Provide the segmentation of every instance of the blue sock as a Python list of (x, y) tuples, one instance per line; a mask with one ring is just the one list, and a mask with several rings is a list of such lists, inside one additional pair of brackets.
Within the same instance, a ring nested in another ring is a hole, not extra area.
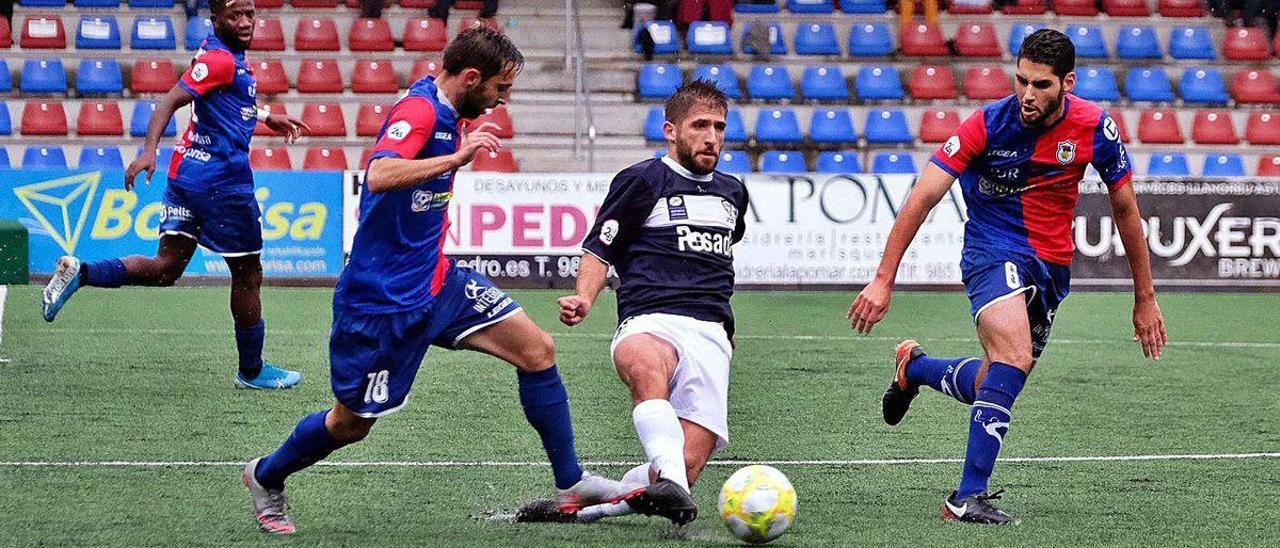
[(263, 362), (261, 358), (264, 341), (265, 323), (261, 320), (256, 324), (249, 327), (236, 327), (235, 332), (236, 343), (239, 357), (239, 372), (242, 378), (249, 380), (256, 378), (260, 374)]
[(583, 472), (579, 464), (574, 444), (574, 440), (567, 393), (555, 365), (543, 371), (529, 372), (517, 370), (519, 397), (528, 421), (538, 433), (552, 467), (557, 489), (566, 489), (581, 480)]
[(82, 281), (88, 286), (108, 288), (118, 288), (124, 284), (126, 271), (123, 261), (119, 259), (107, 259), (100, 261), (83, 264), (81, 268), (85, 270), (86, 276)]
[(926, 355), (911, 361), (906, 368), (906, 377), (909, 382), (928, 386), (965, 404), (972, 404), (974, 400), (974, 382), (981, 365), (981, 359), (968, 357), (954, 358), (931, 358)]
[(329, 411), (321, 411), (304, 417), (297, 425), (292, 433), (276, 451), (259, 461), (255, 474), (260, 484), (269, 489), (282, 489), (286, 478), (290, 475), (310, 466), (326, 457), (341, 446), (332, 437), (325, 426), (325, 417)]
[(968, 441), (962, 478), (957, 493), (957, 499), (986, 492), (988, 488), (988, 482), (1011, 420), (1011, 409), (1026, 380), (1026, 373), (1008, 364), (992, 362), (972, 407)]

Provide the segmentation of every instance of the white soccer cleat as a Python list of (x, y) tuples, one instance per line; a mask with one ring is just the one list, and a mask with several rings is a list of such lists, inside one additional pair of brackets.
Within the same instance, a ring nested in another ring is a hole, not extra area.
[(71, 256), (63, 256), (57, 261), (55, 272), (44, 289), (42, 295), (42, 312), (44, 319), (48, 322), (52, 322), (67, 301), (80, 287), (80, 272), (82, 264), (80, 260)]
[(256, 519), (262, 532), (274, 534), (292, 534), (297, 530), (287, 515), (287, 502), (282, 490), (270, 490), (262, 486), (257, 480), (255, 474), (257, 464), (263, 457), (259, 457), (252, 460), (246, 465), (242, 475), (242, 481), (248, 489), (253, 502)]
[(576, 513), (580, 508), (599, 504), (621, 502), (641, 495), (645, 490), (645, 486), (610, 479), (584, 471), (583, 475), (579, 482), (568, 488), (560, 491), (555, 498), (559, 511), (567, 513)]

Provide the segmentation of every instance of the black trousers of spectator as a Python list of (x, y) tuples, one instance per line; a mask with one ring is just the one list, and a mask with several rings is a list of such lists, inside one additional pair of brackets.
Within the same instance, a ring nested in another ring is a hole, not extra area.
[[(429, 17), (447, 21), (450, 9), (455, 0), (437, 0), (434, 6), (428, 10)], [(480, 18), (491, 18), (495, 16), (498, 8), (498, 0), (484, 0), (479, 15)]]
[(380, 18), (381, 16), (384, 5), (384, 0), (361, 0), (361, 18)]
[(1211, 11), (1215, 16), (1221, 17), (1226, 16), (1231, 8), (1237, 6), (1241, 8), (1243, 18), (1247, 22), (1255, 22), (1258, 17), (1263, 14), (1264, 5), (1268, 3), (1268, 0), (1209, 0)]

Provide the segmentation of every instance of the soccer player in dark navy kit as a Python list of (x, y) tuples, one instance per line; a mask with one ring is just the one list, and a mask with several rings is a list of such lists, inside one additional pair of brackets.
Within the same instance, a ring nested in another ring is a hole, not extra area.
[(584, 472), (576, 456), (567, 394), (555, 365), (555, 350), (551, 336), (538, 328), (513, 299), (482, 275), (448, 260), (443, 251), (455, 171), (470, 162), (476, 154), (500, 149), (500, 143), (489, 130), (497, 126), (484, 124), (464, 136), (459, 130), (459, 119), (472, 119), (507, 100), (513, 80), (524, 62), (521, 54), (505, 35), (481, 26), (461, 33), (444, 51), (442, 76), (421, 79), (392, 107), (380, 131), (368, 165), (360, 206), (360, 220), (349, 263), (341, 274), (334, 296), (329, 364), (336, 401), (331, 409), (306, 416), (275, 453), (248, 462), (243, 473), (262, 532), (291, 534), (295, 527), (285, 512), (284, 483), (288, 476), (321, 460), (340, 447), (363, 440), (377, 420), (404, 407), (418, 369), (430, 346), (480, 351), (516, 366), (519, 395), (527, 420), (539, 434), (551, 465), (557, 489), (556, 508), (570, 513), (580, 506), (643, 496), (644, 486), (628, 485)]
[(847, 315), (853, 328), (866, 335), (886, 314), (900, 261), (925, 218), (958, 177), (968, 211), (961, 270), (984, 357), (930, 358), (914, 340), (900, 342), (895, 353), (895, 378), (883, 397), (883, 418), (889, 425), (899, 424), (922, 384), (971, 406), (968, 443), (960, 486), (945, 502), (942, 513), (945, 519), (972, 523), (1005, 524), (1015, 520), (992, 504), (1000, 492), (988, 493), (988, 481), (1010, 423), (1012, 406), (1047, 342), (1056, 310), (1069, 291), (1070, 265), (1074, 249), (1071, 227), (1079, 183), (1091, 163), (1109, 189), (1113, 214), (1131, 266), (1135, 295), (1133, 340), (1140, 341), (1144, 355), (1157, 360), (1167, 340), (1162, 314), (1155, 300), (1148, 250), (1132, 185), (1132, 168), (1115, 123), (1101, 108), (1070, 94), (1075, 84), (1073, 43), (1059, 31), (1048, 29), (1035, 32), (1022, 43), (1016, 74), (1016, 94), (984, 106), (960, 125), (955, 134), (937, 150), (909, 196), (892, 229), (876, 276), (853, 302)]
[(252, 0), (210, 0), (214, 33), (207, 37), (178, 84), (161, 99), (151, 117), (142, 154), (126, 169), (124, 187), (131, 191), (135, 177), (145, 170), (148, 184), (156, 169), (156, 150), (164, 128), (176, 109), (193, 102), (192, 117), (173, 152), (164, 198), (159, 247), (155, 257), (136, 256), (85, 263), (70, 255), (59, 259), (55, 273), (43, 292), (43, 315), (52, 322), (67, 300), (83, 285), (112, 288), (124, 285), (171, 286), (181, 277), (198, 244), (225, 257), (232, 278), (230, 303), (240, 364), (235, 379), (237, 386), (260, 389), (290, 388), (301, 380), (301, 374), (262, 362), (264, 331), (260, 302), (262, 238), (259, 207), (253, 192), (254, 182), (248, 159), (249, 144), (255, 124), (260, 121), (292, 142), (307, 128), (300, 120), (272, 113), (256, 105), (256, 83), (245, 55), (254, 32), (255, 10)]

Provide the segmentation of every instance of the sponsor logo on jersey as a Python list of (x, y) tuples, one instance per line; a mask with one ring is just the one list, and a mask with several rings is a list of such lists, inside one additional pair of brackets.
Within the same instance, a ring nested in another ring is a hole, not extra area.
[(395, 140), (402, 140), (407, 137), (412, 128), (409, 122), (404, 120), (401, 120), (388, 127), (385, 136), (388, 138)]
[(205, 151), (200, 150), (179, 145), (180, 146), (175, 146), (175, 151), (181, 154), (184, 159), (191, 159), (200, 162), (207, 162), (211, 160), (211, 154)]
[(1103, 127), (1105, 137), (1112, 141), (1119, 141), (1120, 137), (1117, 126), (1112, 118), (1109, 117), (1105, 119)]
[(599, 238), (600, 241), (607, 246), (612, 244), (612, 243), (618, 234), (619, 228), (619, 223), (615, 220), (609, 219), (602, 222)]
[(697, 230), (688, 226), (676, 226), (678, 251), (689, 251), (703, 253), (710, 253), (732, 258), (732, 240), (731, 235)]
[(668, 198), (667, 199), (668, 216), (670, 220), (688, 220), (688, 214), (684, 199), (680, 196), (673, 196)]
[(257, 110), (256, 106), (248, 106), (240, 108), (240, 114), (243, 121), (248, 121), (252, 119), (256, 118)]
[(951, 136), (944, 144), (942, 148), (943, 152), (949, 157), (952, 157), (959, 151), (961, 143), (959, 136)]
[(1015, 157), (1018, 155), (1018, 151), (1012, 150), (991, 150), (987, 152), (987, 155), (992, 157), (1009, 158)]
[(187, 208), (179, 206), (166, 205), (162, 205), (160, 212), (160, 220), (163, 222), (169, 219), (173, 219), (179, 221), (190, 221), (194, 219), (192, 212)]
[(202, 62), (198, 62), (191, 68), (191, 77), (196, 82), (201, 82), (209, 76), (209, 70), (207, 64)]
[(442, 210), (446, 208), (451, 200), (452, 194), (451, 192), (434, 193), (426, 190), (415, 190), (411, 196), (411, 210), (416, 213), (420, 213), (430, 210)]
[(510, 305), (513, 300), (501, 290), (493, 286), (486, 287), (480, 285), (476, 280), (469, 280), (464, 288), (464, 293), (467, 299), (474, 301), (472, 308), (477, 312), (484, 313), (488, 310), (487, 317), (491, 318), (506, 307)]
[(452, 142), (454, 138), (453, 133), (449, 132), (437, 132), (434, 134), (434, 138), (440, 140), (448, 142)]
[(1056, 159), (1062, 164), (1069, 164), (1076, 158), (1076, 145), (1074, 141), (1062, 141), (1058, 143), (1056, 153)]

